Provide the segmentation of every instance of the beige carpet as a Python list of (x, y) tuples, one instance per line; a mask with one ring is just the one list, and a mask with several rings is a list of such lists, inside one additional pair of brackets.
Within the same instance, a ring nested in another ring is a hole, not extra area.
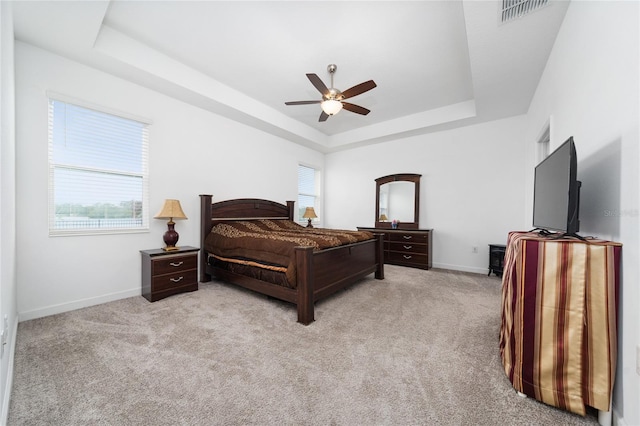
[(498, 347), (500, 295), (500, 278), (438, 270), (425, 271), (386, 265), (386, 281), (369, 278), (316, 305), (316, 322), (306, 327), (296, 323), (294, 306), (220, 283), (201, 284), (199, 291), (149, 303), (140, 296), (19, 324), (9, 425), (154, 425), (273, 424), (305, 425), (444, 424), (467, 425), (596, 424), (593, 412), (585, 419), (516, 395), (501, 368)]

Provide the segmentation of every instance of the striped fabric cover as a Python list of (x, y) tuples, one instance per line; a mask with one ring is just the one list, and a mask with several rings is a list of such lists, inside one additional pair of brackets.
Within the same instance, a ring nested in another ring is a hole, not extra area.
[(586, 406), (609, 412), (615, 374), (617, 350), (617, 308), (621, 244), (591, 239), (587, 243), (574, 239), (552, 239), (541, 237), (536, 233), (510, 232), (508, 240), (502, 285), (502, 317), (500, 335), (500, 352), (505, 372), (516, 390), (547, 404), (585, 416)]

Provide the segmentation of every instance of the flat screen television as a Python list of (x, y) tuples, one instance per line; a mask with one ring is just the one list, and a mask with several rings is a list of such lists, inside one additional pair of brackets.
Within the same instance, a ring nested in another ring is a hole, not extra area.
[(579, 229), (579, 207), (581, 182), (577, 180), (577, 156), (574, 142), (572, 136), (535, 167), (533, 215), (533, 227), (543, 230), (563, 233), (576, 236)]

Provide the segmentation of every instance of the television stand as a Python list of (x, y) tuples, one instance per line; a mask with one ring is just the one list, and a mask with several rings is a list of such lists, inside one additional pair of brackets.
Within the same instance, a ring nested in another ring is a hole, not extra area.
[[(591, 239), (587, 242), (574, 238), (546, 238), (534, 232), (511, 232), (508, 238), (502, 284), (502, 316), (500, 334), (500, 354), (505, 373), (516, 391), (550, 405), (584, 416), (588, 405), (604, 412), (609, 411), (616, 369), (617, 351), (617, 303), (620, 278), (620, 264), (622, 245), (614, 242)], [(555, 376), (559, 370), (565, 374)]]

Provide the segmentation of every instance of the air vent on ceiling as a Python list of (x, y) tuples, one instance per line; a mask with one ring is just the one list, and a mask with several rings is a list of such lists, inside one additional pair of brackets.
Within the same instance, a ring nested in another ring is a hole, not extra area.
[(502, 22), (507, 22), (521, 17), (548, 4), (548, 0), (502, 0), (502, 11), (501, 9)]

